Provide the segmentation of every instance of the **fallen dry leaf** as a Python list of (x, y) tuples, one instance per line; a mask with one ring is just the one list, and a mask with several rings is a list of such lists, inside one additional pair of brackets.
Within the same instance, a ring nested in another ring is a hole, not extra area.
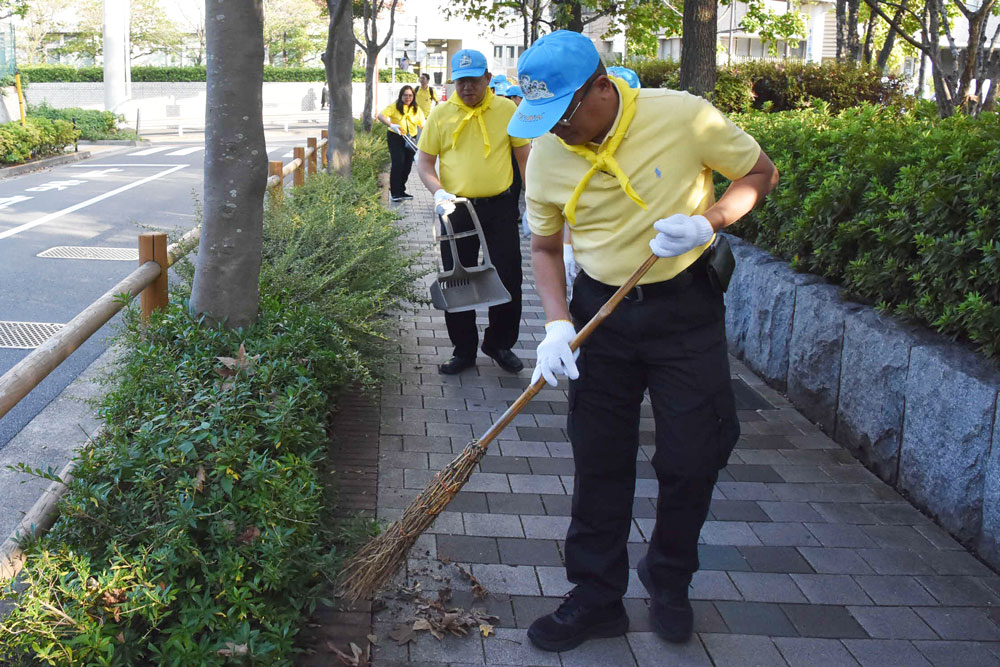
[(202, 466), (200, 466), (197, 471), (195, 478), (195, 486), (194, 488), (195, 492), (200, 492), (203, 490), (207, 475), (205, 468)]
[(408, 624), (401, 624), (388, 634), (389, 638), (401, 645), (405, 644), (415, 638), (415, 633), (412, 627)]
[(217, 650), (217, 654), (223, 656), (240, 656), (247, 655), (249, 651), (247, 644), (235, 644), (231, 642), (226, 642), (225, 644), (226, 648)]
[(249, 544), (255, 540), (261, 535), (261, 531), (255, 526), (250, 526), (237, 537), (237, 541), (245, 544)]

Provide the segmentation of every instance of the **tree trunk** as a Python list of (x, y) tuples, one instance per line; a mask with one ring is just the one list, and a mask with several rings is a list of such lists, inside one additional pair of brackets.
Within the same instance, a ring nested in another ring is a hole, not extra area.
[[(877, 57), (876, 64), (877, 69), (883, 72), (883, 74), (887, 73), (888, 62), (893, 49), (896, 36), (896, 30), (895, 25), (901, 21), (903, 16), (903, 11), (907, 8), (908, 0), (902, 0), (901, 5), (897, 10), (894, 16), (893, 23), (890, 23), (889, 29), (882, 48)], [(920, 54), (922, 59), (924, 54)]]
[(872, 63), (874, 46), (874, 34), (877, 17), (877, 15), (873, 10), (870, 14), (866, 27), (861, 59), (864, 63), (868, 64)]
[(861, 52), (861, 45), (857, 28), (859, 15), (860, 0), (847, 0), (846, 48), (848, 57), (851, 61), (856, 62), (860, 61)]
[(258, 284), (262, 251), (263, 201), (267, 175), (266, 152), (262, 118), (262, 93), (264, 52), (262, 0), (216, 0), (206, 5), (207, 82), (204, 175), (204, 216), (189, 311), (196, 317), (206, 315), (210, 323), (222, 323), (231, 328), (248, 326), (256, 320), (258, 309)]
[(328, 90), (329, 114), (328, 128), (329, 142), (327, 147), (328, 171), (346, 178), (350, 176), (353, 155), (354, 129), (352, 102), (352, 70), (354, 51), (354, 42), (352, 28), (352, 12), (350, 0), (327, 0), (330, 20), (325, 64)]
[(847, 0), (836, 0), (836, 59), (838, 63), (842, 62), (846, 47), (846, 4)]
[(554, 9), (553, 14), (553, 25), (554, 29), (564, 29), (577, 32), (582, 32), (584, 27), (582, 12), (582, 6), (580, 0), (553, 0), (552, 5)]
[(710, 98), (715, 89), (716, 73), (717, 5), (716, 0), (687, 0), (684, 4), (682, 24), (682, 48), (680, 78), (680, 89)]
[(374, 86), (376, 85), (375, 78), (375, 68), (378, 51), (377, 49), (369, 49), (367, 52), (366, 75), (365, 102), (362, 118), (362, 126), (365, 132), (371, 132), (373, 124)]

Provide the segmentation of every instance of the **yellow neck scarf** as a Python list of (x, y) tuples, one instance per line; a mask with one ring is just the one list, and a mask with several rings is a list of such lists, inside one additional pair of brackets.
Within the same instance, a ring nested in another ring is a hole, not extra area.
[(564, 213), (571, 227), (576, 223), (576, 207), (580, 198), (594, 174), (599, 171), (610, 171), (617, 179), (625, 194), (644, 210), (648, 207), (632, 187), (628, 177), (623, 171), (613, 156), (624, 137), (636, 112), (636, 101), (639, 91), (629, 87), (625, 81), (616, 77), (609, 77), (617, 84), (622, 106), (622, 113), (616, 130), (610, 138), (605, 139), (597, 153), (584, 145), (577, 146), (566, 144), (560, 140), (566, 149), (588, 160), (591, 166), (574, 190), (564, 209)]
[(492, 90), (487, 89), (486, 95), (481, 103), (474, 108), (467, 105), (461, 100), (457, 93), (453, 94), (448, 100), (448, 102), (457, 106), (466, 112), (466, 115), (458, 125), (453, 134), (453, 142), (452, 149), (456, 146), (458, 137), (469, 122), (474, 118), (477, 120), (483, 137), (484, 145), (484, 157), (488, 157), (491, 151), (491, 146), (483, 114), (489, 109), (495, 96)]

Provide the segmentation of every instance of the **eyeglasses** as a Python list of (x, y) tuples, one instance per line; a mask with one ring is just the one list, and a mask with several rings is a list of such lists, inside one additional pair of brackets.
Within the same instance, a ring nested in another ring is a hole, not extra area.
[(585, 86), (584, 92), (580, 99), (569, 114), (560, 119), (556, 122), (556, 126), (569, 127), (573, 117), (589, 93), (592, 85), (596, 79), (590, 79)]

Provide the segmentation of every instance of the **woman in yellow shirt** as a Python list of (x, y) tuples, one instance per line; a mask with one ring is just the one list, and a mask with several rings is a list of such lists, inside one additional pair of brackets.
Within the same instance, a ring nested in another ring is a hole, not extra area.
[(387, 140), (391, 159), (390, 178), (390, 199), (395, 202), (413, 198), (404, 189), (411, 170), (415, 154), (413, 150), (407, 146), (404, 135), (414, 139), (425, 123), (425, 116), (416, 104), (414, 91), (411, 86), (407, 85), (401, 88), (396, 102), (386, 107), (378, 116), (378, 120), (388, 127)]

